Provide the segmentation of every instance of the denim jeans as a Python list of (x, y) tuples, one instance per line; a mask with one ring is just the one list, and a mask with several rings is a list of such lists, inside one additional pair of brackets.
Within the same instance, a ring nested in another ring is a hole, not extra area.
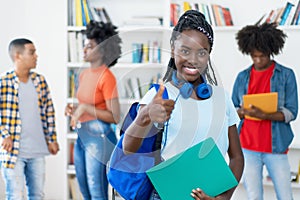
[(161, 200), (161, 199), (156, 190), (153, 190), (151, 195), (149, 199), (150, 200)]
[(1, 171), (5, 184), (6, 200), (21, 200), (25, 199), (24, 184), (26, 185), (27, 191), (27, 200), (41, 200), (44, 198), (44, 194), (45, 172), (45, 160), (43, 156), (39, 158), (32, 158), (28, 159), (22, 158), (18, 158), (16, 163), (15, 168), (11, 169), (12, 168), (7, 168), (1, 167)]
[(276, 194), (278, 200), (291, 200), (294, 198), (292, 197), (291, 180), (290, 167), (287, 155), (285, 154), (279, 154), (263, 153), (251, 151), (243, 149), (245, 160), (245, 164), (243, 178), (245, 188), (247, 192), (248, 200), (263, 200), (263, 185), (262, 181), (263, 177), (263, 165), (265, 165), (269, 175), (272, 180)]
[(80, 190), (85, 200), (108, 200), (108, 181), (106, 175), (106, 165), (109, 159), (113, 149), (117, 141), (115, 134), (110, 125), (99, 120), (92, 120), (94, 121), (83, 122), (78, 130), (77, 128), (78, 138), (74, 146), (74, 158), (75, 168), (77, 179), (79, 184)]

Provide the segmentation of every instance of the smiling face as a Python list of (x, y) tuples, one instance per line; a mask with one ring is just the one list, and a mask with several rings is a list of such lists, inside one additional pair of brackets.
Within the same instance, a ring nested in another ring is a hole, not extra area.
[(184, 30), (177, 38), (174, 42), (172, 49), (172, 54), (175, 60), (175, 64), (177, 69), (177, 78), (183, 80), (193, 83), (200, 79), (200, 75), (204, 72), (207, 67), (208, 62), (209, 58), (210, 44), (209, 44), (207, 36), (201, 32), (197, 30)]

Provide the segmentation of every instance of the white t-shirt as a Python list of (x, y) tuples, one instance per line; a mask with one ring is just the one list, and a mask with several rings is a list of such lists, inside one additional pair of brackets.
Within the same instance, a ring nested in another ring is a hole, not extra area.
[[(227, 92), (226, 93), (222, 87), (212, 86), (213, 90), (212, 97), (205, 100), (196, 100), (191, 98), (185, 99), (179, 94), (179, 90), (169, 82), (165, 84), (167, 89), (169, 98), (170, 99), (176, 100), (175, 107), (172, 112), (170, 120), (165, 123), (162, 145), (162, 156), (164, 160), (168, 159), (190, 147), (197, 144), (207, 138), (212, 137), (215, 141), (223, 156), (225, 156), (229, 146), (228, 135), (228, 127), (239, 123), (240, 120), (231, 100)], [(147, 93), (140, 102), (140, 104), (148, 104), (152, 100), (156, 93), (155, 87), (147, 92)]]

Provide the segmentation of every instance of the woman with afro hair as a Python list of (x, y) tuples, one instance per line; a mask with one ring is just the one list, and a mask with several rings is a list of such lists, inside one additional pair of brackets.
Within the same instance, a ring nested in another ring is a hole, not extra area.
[(117, 140), (111, 124), (117, 124), (120, 119), (120, 107), (119, 103), (116, 79), (110, 69), (117, 61), (121, 54), (121, 40), (115, 26), (110, 23), (91, 21), (86, 28), (86, 37), (85, 46), (83, 50), (84, 54), (84, 61), (89, 63), (90, 67), (85, 69), (80, 73), (79, 78), (78, 87), (76, 95), (78, 102), (76, 106), (72, 104), (68, 104), (64, 114), (71, 117), (70, 124), (76, 131), (78, 135), (77, 141), (74, 146), (74, 159), (76, 175), (82, 195), (85, 200), (108, 200), (108, 183), (106, 175), (106, 165)]
[[(273, 59), (274, 56), (279, 54), (282, 50), (287, 36), (283, 31), (277, 28), (277, 24), (273, 23), (265, 23), (260, 25), (249, 25), (244, 27), (237, 33), (236, 38), (239, 49), (243, 54), (250, 55), (253, 63), (247, 68), (238, 74), (233, 87), (232, 98), (234, 104), (241, 119), (238, 129), (245, 159), (245, 166), (243, 176), (243, 181), (249, 200), (263, 200), (263, 166), (265, 166), (273, 182), (276, 194), (278, 200), (293, 200), (291, 185), (290, 167), (287, 155), (288, 149), (293, 139), (293, 132), (290, 125), (291, 121), (295, 120), (298, 112), (298, 100), (296, 79), (293, 70), (280, 64)], [(278, 92), (278, 102), (277, 111), (272, 113), (265, 113), (260, 108), (250, 105), (250, 109), (243, 108), (243, 95), (248, 94), (269, 93), (272, 92)], [(245, 115), (257, 118), (260, 120), (253, 120), (245, 117)]]

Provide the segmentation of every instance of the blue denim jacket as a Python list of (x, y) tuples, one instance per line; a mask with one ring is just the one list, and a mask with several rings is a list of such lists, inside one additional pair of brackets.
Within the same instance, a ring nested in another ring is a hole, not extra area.
[[(284, 114), (285, 120), (284, 122), (280, 121), (272, 121), (272, 153), (281, 153), (285, 152), (292, 141), (294, 136), (290, 124), (290, 122), (296, 118), (298, 111), (298, 102), (297, 85), (295, 75), (292, 69), (283, 66), (276, 62), (274, 72), (271, 78), (271, 92), (278, 92), (278, 110)], [(234, 105), (237, 109), (242, 106), (242, 95), (247, 94), (250, 75), (252, 65), (239, 73), (235, 81), (232, 94), (232, 100)], [(239, 133), (240, 131), (244, 120), (242, 119), (238, 127)]]

